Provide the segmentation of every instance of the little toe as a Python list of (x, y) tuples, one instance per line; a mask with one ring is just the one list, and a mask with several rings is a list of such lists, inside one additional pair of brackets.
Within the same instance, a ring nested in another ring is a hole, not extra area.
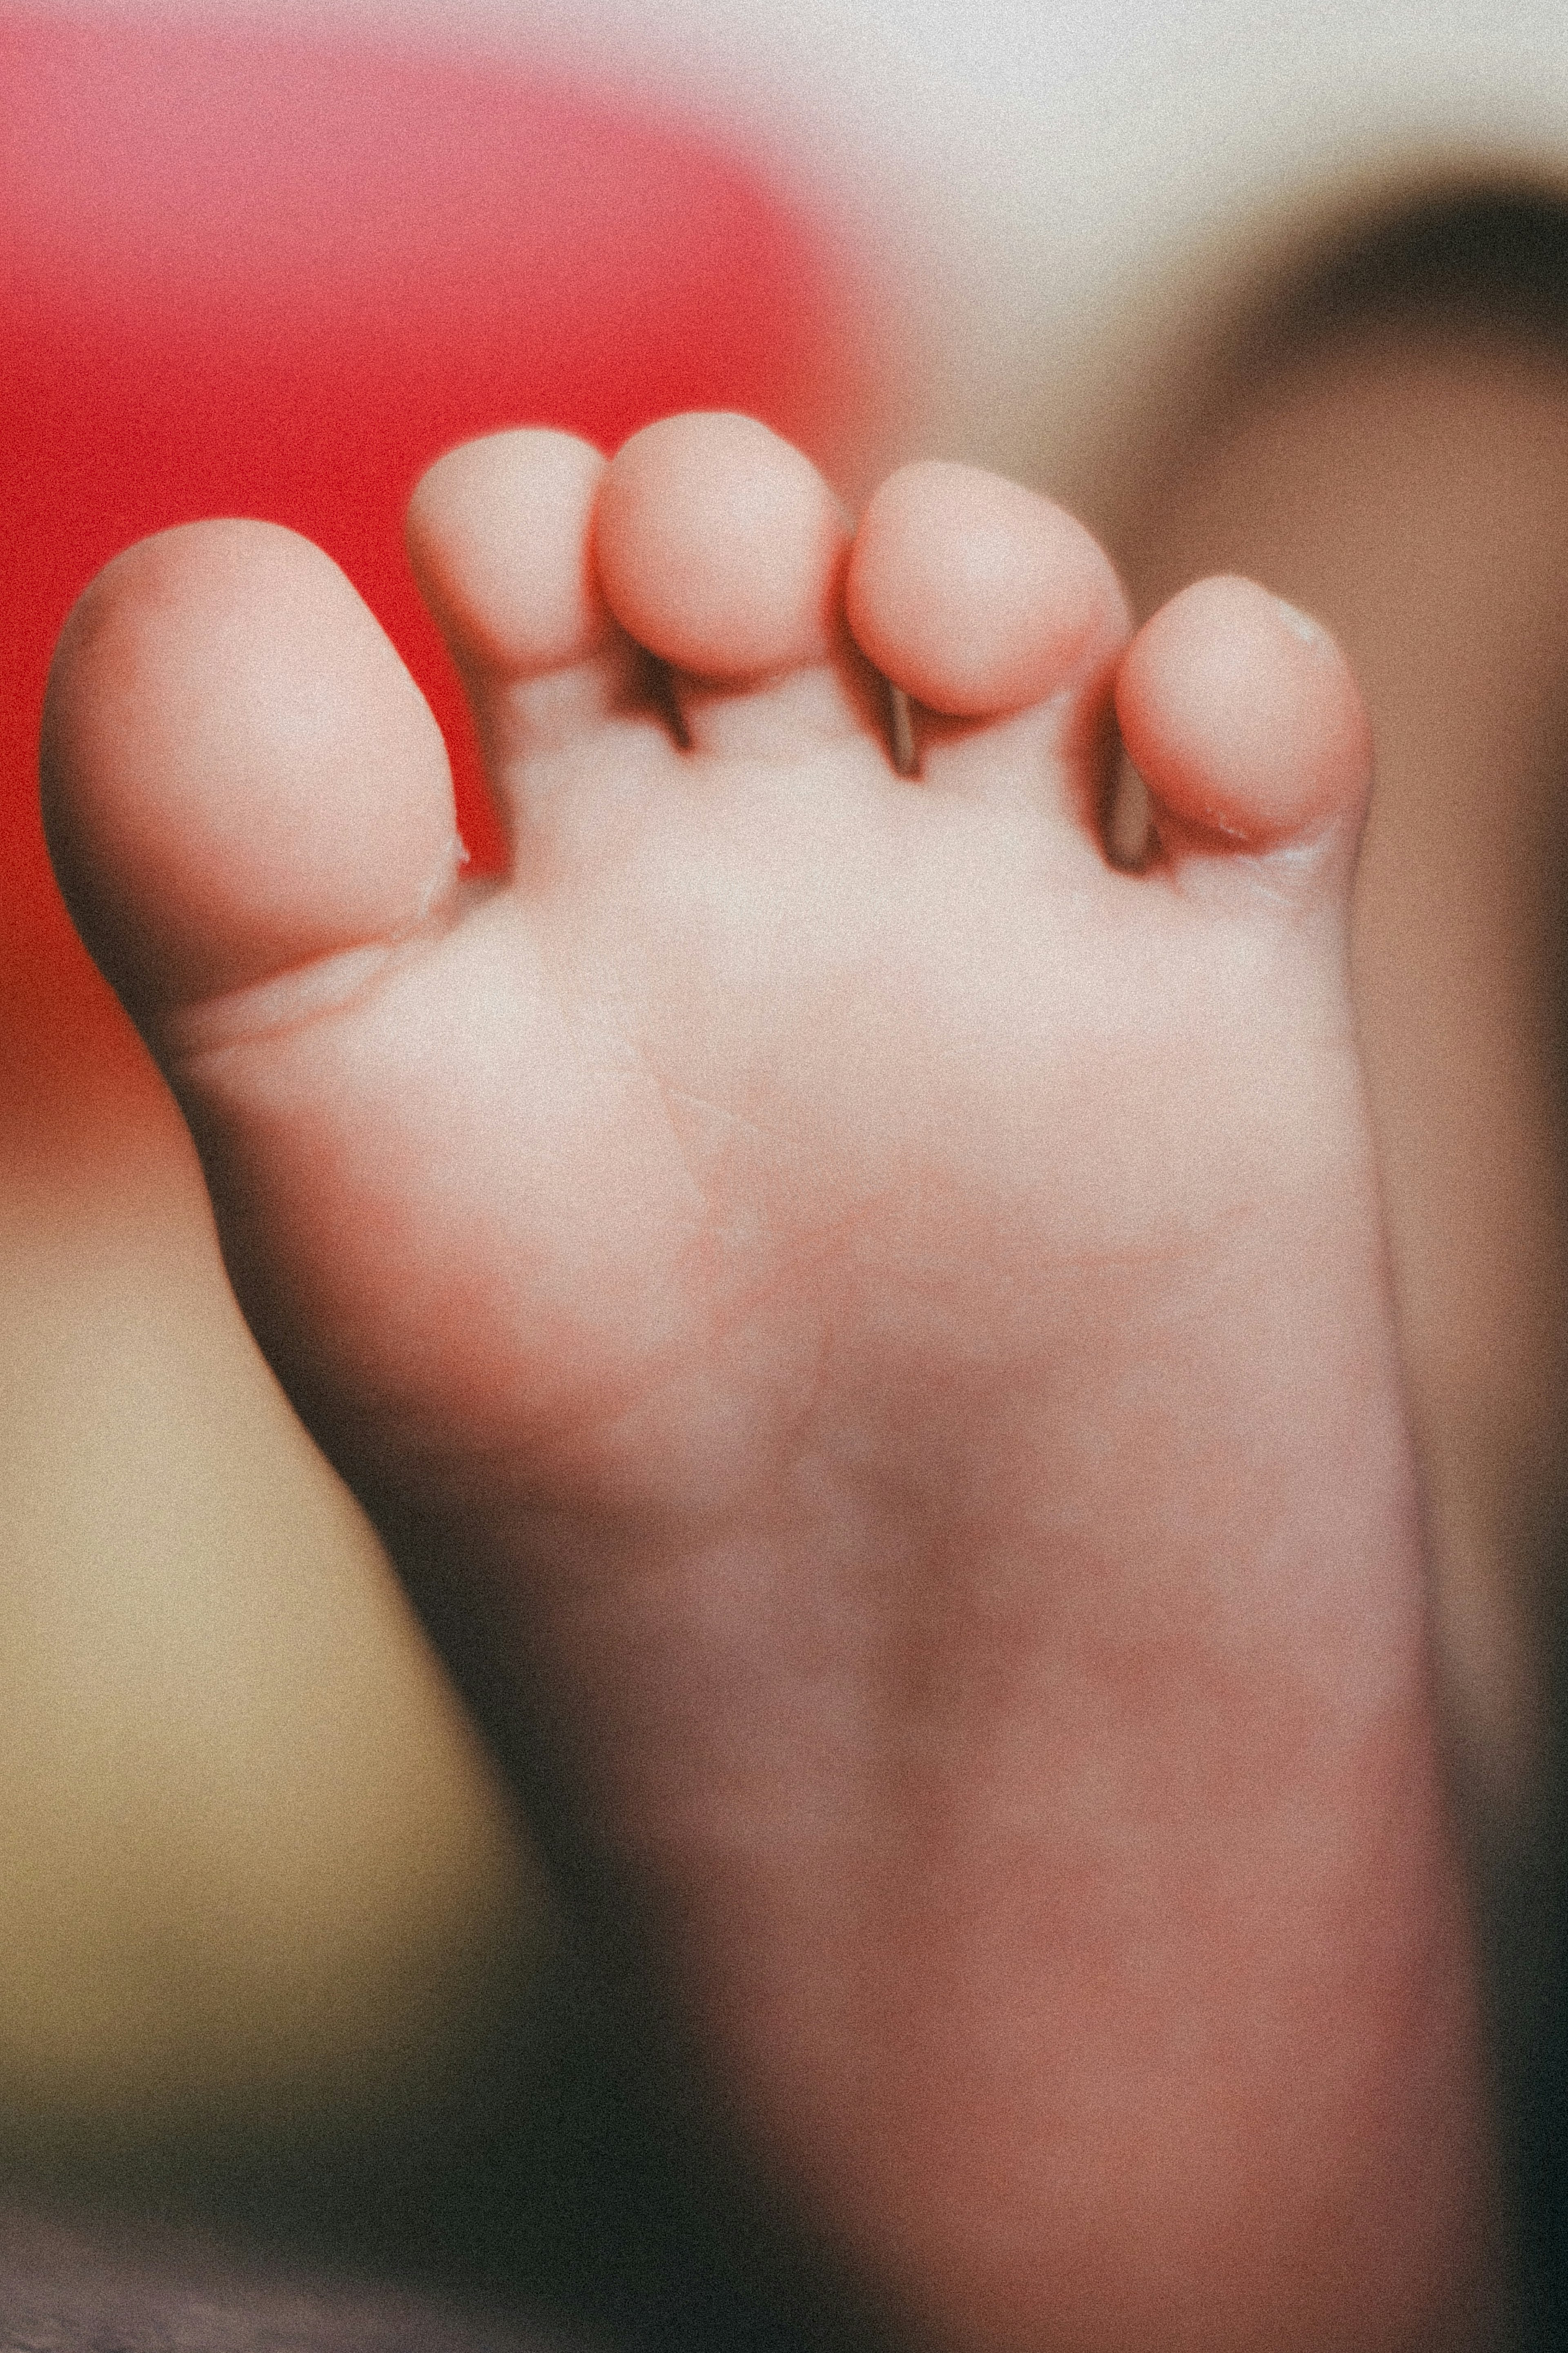
[(875, 686), (847, 639), (842, 618), (843, 569), (849, 542), (848, 525), (830, 488), (805, 455), (753, 418), (723, 413), (685, 415), (658, 421), (632, 437), (612, 461), (600, 493), (595, 527), (598, 573), (610, 610), (628, 633), (667, 664), (686, 737), (696, 748), (731, 755), (785, 757), (835, 737), (879, 726)]
[(58, 878), (84, 940), (156, 1050), (171, 1047), (190, 1010), (279, 979), (355, 962), (353, 950), (381, 955), (427, 922), (451, 893), (461, 862), (446, 751), (432, 714), (384, 634), (336, 565), (308, 541), (270, 523), (227, 522), (181, 526), (138, 543), (110, 564), (79, 599), (56, 652), (46, 701), (41, 762), (46, 828)]
[(592, 516), (607, 466), (602, 453), (573, 435), (544, 429), (516, 429), (474, 440), (447, 451), (423, 476), (410, 499), (405, 525), (410, 564), (463, 677), (492, 771), (591, 730), (644, 685), (642, 659), (613, 620), (596, 582), (592, 550)]
[(1087, 839), (1092, 833), (1096, 798), (1087, 773), (1098, 755), (1109, 679), (1130, 628), (1126, 601), (1111, 564), (1088, 531), (1058, 507), (1022, 486), (969, 466), (922, 460), (902, 468), (879, 487), (861, 519), (847, 573), (846, 601), (850, 628), (868, 657), (913, 702), (915, 749), (921, 773), (934, 781), (1014, 786), (1037, 794), (1044, 774), (1039, 754), (1045, 747), (1068, 791), (1069, 821)]
[(1274, 887), (1289, 873), (1346, 879), (1364, 810), (1371, 770), (1371, 731), (1346, 659), (1322, 626), (1248, 580), (1220, 576), (1199, 582), (1175, 596), (1140, 630), (1119, 669), (1116, 710), (1127, 750), (1151, 796), (1151, 821), (1161, 854), (1178, 865), (1217, 860), (1237, 871), (1266, 853)]

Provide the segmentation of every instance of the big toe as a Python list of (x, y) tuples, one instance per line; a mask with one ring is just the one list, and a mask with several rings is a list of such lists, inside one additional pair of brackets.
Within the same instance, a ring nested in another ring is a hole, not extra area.
[(337, 566), (310, 542), (274, 525), (229, 521), (179, 527), (133, 546), (108, 565), (78, 601), (57, 650), (46, 702), (41, 765), (47, 832), (61, 886), (89, 949), (155, 1046), (172, 1013), (416, 929), (451, 888), (460, 860), (446, 752), (430, 712), (384, 633)]

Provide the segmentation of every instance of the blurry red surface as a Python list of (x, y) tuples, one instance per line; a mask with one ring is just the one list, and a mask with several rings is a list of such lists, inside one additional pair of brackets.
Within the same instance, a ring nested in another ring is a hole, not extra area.
[(514, 69), (321, 37), (61, 18), (0, 3), (0, 1089), (43, 1123), (92, 1077), (97, 1096), (127, 1057), (122, 1033), (72, 936), (48, 877), (36, 814), (36, 732), (49, 650), (75, 595), (110, 554), (143, 533), (205, 514), (262, 514), (308, 533), (342, 564), (387, 628), (434, 704), (454, 750), (463, 828), (481, 861), (497, 851), (458, 697), (402, 565), (400, 510), (422, 467), (452, 442), (508, 423), (559, 425), (611, 448), (643, 421), (684, 406), (741, 406), (811, 442), (828, 430), (853, 374), (846, 279), (830, 240), (743, 160), (676, 123)]

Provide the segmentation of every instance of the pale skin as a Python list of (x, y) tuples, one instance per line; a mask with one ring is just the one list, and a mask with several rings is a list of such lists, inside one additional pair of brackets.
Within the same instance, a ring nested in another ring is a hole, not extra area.
[[(307, 543), (259, 523), (194, 525), (129, 550), (88, 590), (61, 642), (46, 715), (45, 797), (55, 859), (82, 932), (139, 1022), (193, 1125), (238, 1297), (293, 1400), (452, 1638), (504, 1749), (546, 1757), (556, 1841), (627, 1912), (719, 2106), (786, 2207), (828, 2244), (901, 2337), (960, 2353), (1467, 2349), (1497, 2341), (1495, 2200), (1471, 1928), (1441, 1765), (1417, 1501), (1347, 973), (1347, 899), (1370, 768), (1366, 724), (1345, 663), (1323, 630), (1244, 580), (1186, 588), (1134, 635), (1112, 567), (1080, 526), (1033, 494), (958, 466), (904, 468), (852, 525), (808, 462), (749, 419), (699, 416), (652, 426), (606, 463), (563, 435), (503, 434), (441, 459), (412, 501), (413, 563), (469, 687), (514, 854), (500, 883), (463, 880), (442, 745), (418, 694), (347, 581)], [(1157, 846), (1142, 871), (1118, 871), (1101, 838), (1105, 720), (1110, 704), (1154, 801)], [(892, 761), (884, 678), (912, 698), (918, 776)]]

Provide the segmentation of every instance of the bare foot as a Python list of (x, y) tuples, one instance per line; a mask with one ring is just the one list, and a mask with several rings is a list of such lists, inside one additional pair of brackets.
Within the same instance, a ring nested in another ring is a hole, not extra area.
[[(510, 1753), (544, 1757), (556, 1842), (626, 1903), (728, 2110), (782, 2189), (921, 2339), (967, 2348), (1471, 2348), (1489, 2340), (1489, 2185), (1469, 1936), (1436, 1749), (1415, 1503), (1346, 975), (1346, 909), (1368, 748), (1349, 674), (1321, 630), (1238, 580), (1185, 590), (1128, 645), (1121, 592), (1094, 543), (1043, 501), (967, 469), (913, 466), (883, 485), (853, 535), (807, 461), (745, 419), (691, 417), (648, 428), (613, 461), (552, 434), (503, 435), (442, 459), (414, 498), (414, 560), (470, 685), (516, 853), (502, 885), (461, 881), (442, 749), (423, 704), (350, 586), (317, 550), (257, 523), (189, 527), (130, 550), (87, 592), (61, 643), (46, 720), (46, 794), (56, 860), (84, 933), (149, 1037), (197, 1135), (239, 1298), (301, 1412), (455, 1635)], [(1099, 744), (1113, 682), (1124, 735), (1156, 797), (1161, 849), (1146, 872), (1115, 871), (1099, 839)], [(919, 778), (894, 770), (873, 662), (915, 700)]]

